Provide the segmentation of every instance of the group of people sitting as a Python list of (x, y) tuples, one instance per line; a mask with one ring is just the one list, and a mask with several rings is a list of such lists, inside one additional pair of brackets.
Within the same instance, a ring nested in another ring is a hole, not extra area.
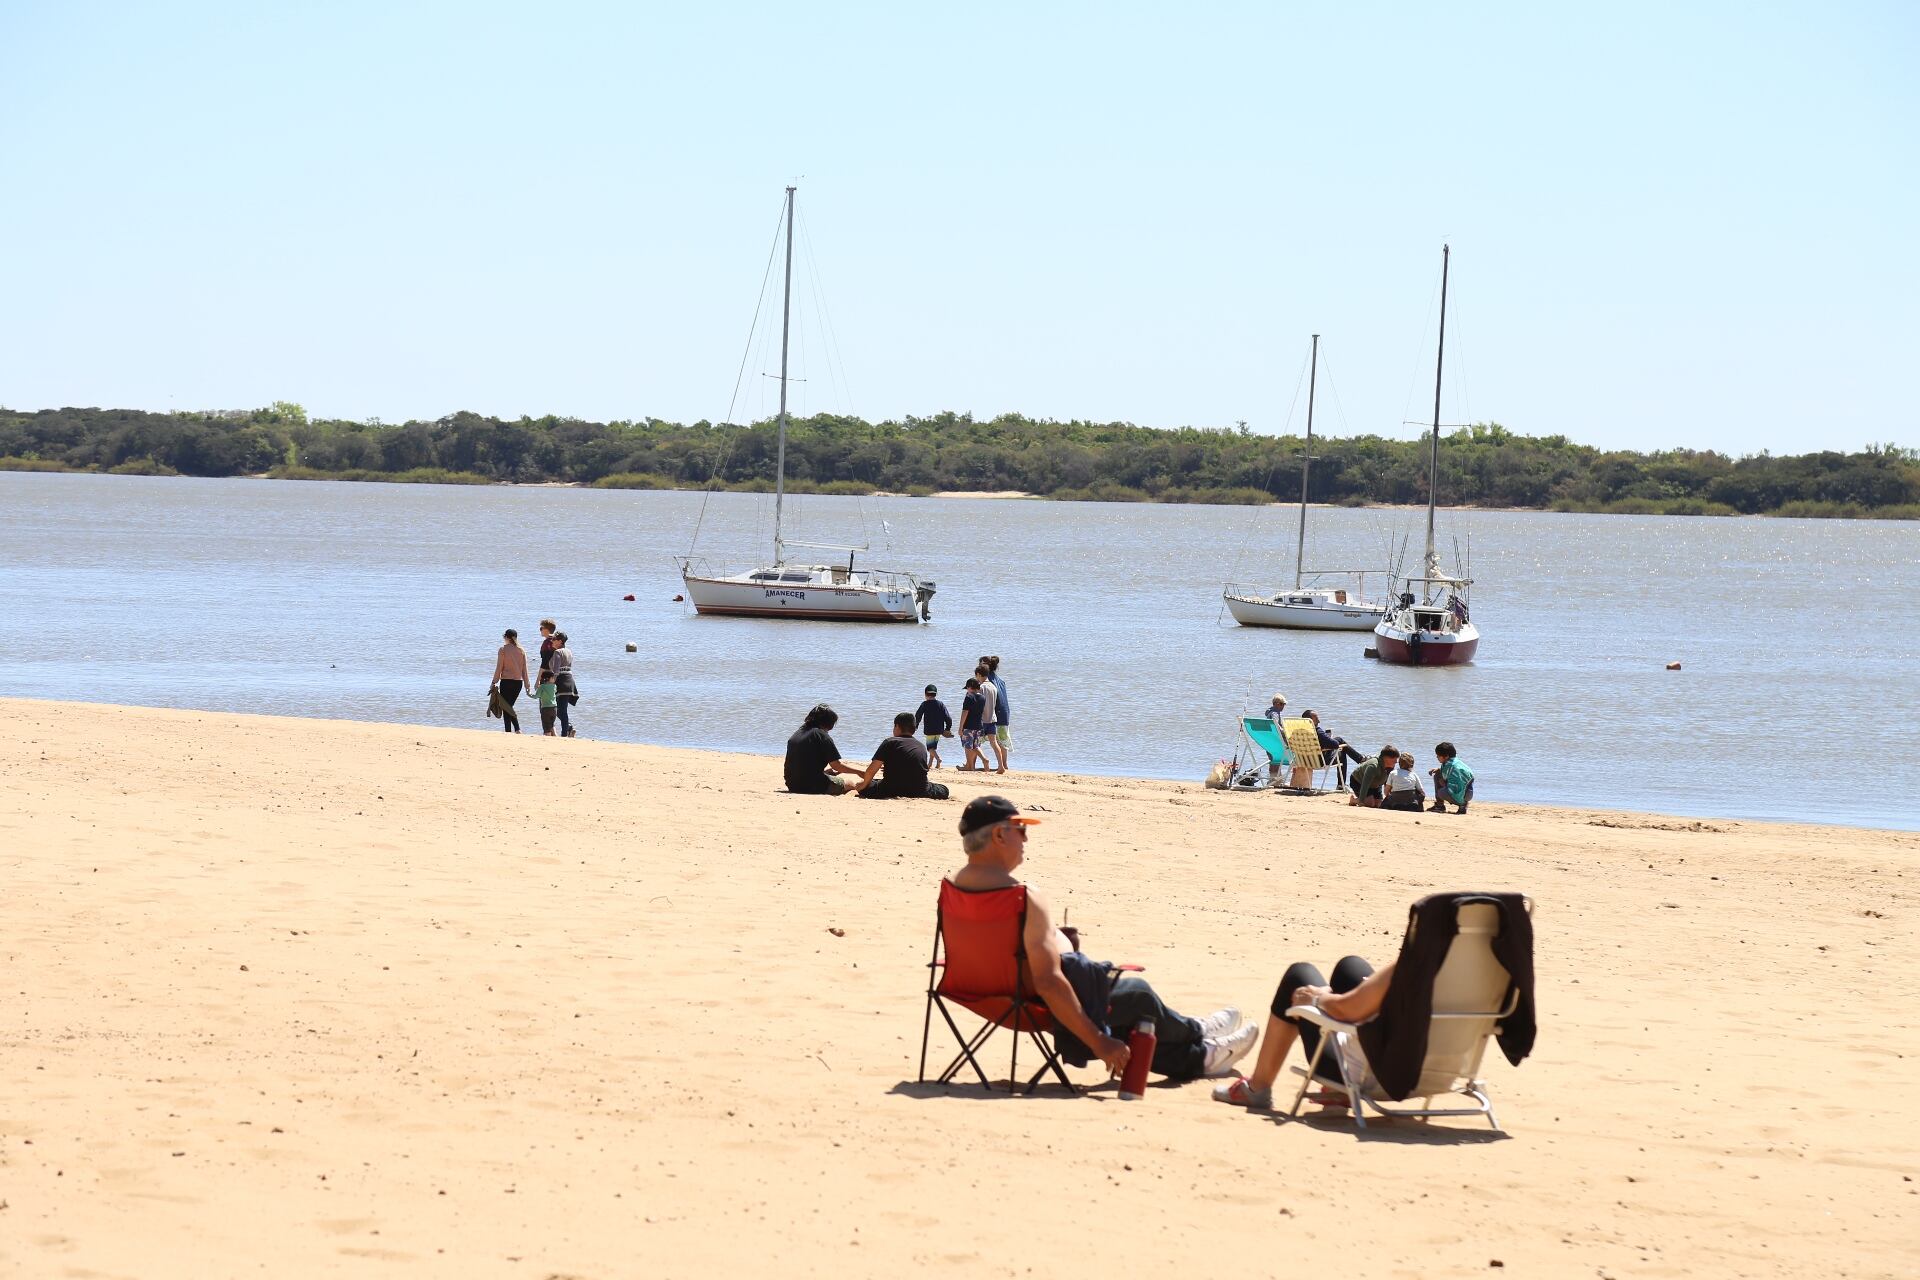
[(839, 716), (829, 705), (818, 704), (808, 712), (800, 728), (787, 739), (783, 776), (789, 792), (805, 794), (858, 795), (870, 799), (911, 798), (948, 799), (948, 787), (929, 780), (930, 758), (928, 749), (916, 733), (916, 713), (902, 712), (894, 717), (892, 733), (877, 745), (865, 766), (844, 759), (831, 734)]
[(1473, 796), (1474, 776), (1450, 742), (1444, 740), (1434, 747), (1439, 766), (1426, 772), (1433, 785), (1431, 806), (1427, 802), (1427, 792), (1416, 771), (1416, 760), (1413, 753), (1400, 751), (1391, 744), (1383, 746), (1378, 756), (1364, 761), (1352, 771), (1349, 805), (1407, 811), (1444, 813), (1451, 802), (1455, 813), (1464, 814)]
[[(1428, 793), (1417, 772), (1415, 755), (1385, 744), (1377, 756), (1368, 758), (1325, 727), (1316, 711), (1306, 710), (1303, 717), (1314, 726), (1323, 760), (1338, 767), (1341, 784), (1350, 792), (1350, 805), (1409, 811), (1429, 810)], [(1450, 741), (1442, 741), (1434, 747), (1439, 766), (1426, 772), (1432, 783), (1430, 812), (1446, 812), (1448, 803), (1454, 804), (1456, 813), (1465, 813), (1473, 795), (1474, 776)], [(1286, 697), (1276, 692), (1265, 715), (1277, 724), (1285, 718)], [(1349, 762), (1355, 766), (1349, 774)]]
[[(1312, 964), (1296, 963), (1285, 971), (1271, 1004), (1264, 1034), (1231, 1005), (1196, 1019), (1170, 1008), (1146, 980), (1081, 954), (1078, 936), (1056, 925), (1047, 901), (1028, 884), (1021, 942), (1033, 990), (1054, 1020), (1056, 1051), (1069, 1065), (1082, 1066), (1097, 1058), (1116, 1076), (1124, 1073), (1132, 1053), (1124, 1036), (1145, 1021), (1152, 1023), (1156, 1037), (1151, 1070), (1175, 1080), (1233, 1076), (1213, 1091), (1215, 1101), (1257, 1109), (1271, 1106), (1273, 1084), (1296, 1040), (1311, 1062), (1318, 1045), (1318, 1029), (1285, 1016), (1289, 1007), (1311, 1004), (1340, 1021), (1358, 1024), (1376, 1018), (1388, 1004), (1397, 965), (1392, 962), (1376, 970), (1360, 956), (1347, 956), (1336, 965), (1329, 981)], [(976, 797), (963, 811), (959, 826), (966, 863), (947, 878), (962, 892), (985, 893), (1022, 885), (1013, 873), (1025, 862), (1034, 818), (1025, 816), (1004, 796)], [(1501, 1048), (1515, 1065), (1530, 1052), (1534, 1038), (1530, 927), (1516, 895), (1497, 895), (1510, 942), (1505, 960), (1519, 998), (1516, 1011), (1501, 1030)], [(1260, 1042), (1262, 1047), (1252, 1074), (1243, 1079), (1234, 1068)], [(1348, 1096), (1324, 1090), (1316, 1100), (1329, 1108), (1346, 1108)], [(1403, 1057), (1414, 1047), (1410, 1038), (1395, 1051)], [(1440, 953), (1426, 957), (1429, 967), (1437, 969)]]

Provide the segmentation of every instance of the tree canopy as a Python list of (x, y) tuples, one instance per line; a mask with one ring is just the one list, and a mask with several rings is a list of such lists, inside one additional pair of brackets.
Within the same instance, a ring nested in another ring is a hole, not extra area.
[[(768, 488), (774, 479), (777, 432), (774, 422), (681, 424), (652, 419), (600, 423), (553, 416), (504, 420), (468, 412), (399, 424), (309, 418), (302, 406), (283, 401), (259, 410), (169, 414), (85, 408), (0, 413), (0, 468), (451, 482), (565, 482), (619, 487)], [(876, 423), (827, 414), (790, 423), (787, 476), (793, 489), (847, 492), (1019, 491), (1048, 497), (1144, 501), (1259, 502), (1297, 498), (1302, 441), (1298, 436), (1266, 436), (1240, 427), (1156, 429), (1129, 424), (945, 413)], [(1451, 505), (1683, 513), (1920, 516), (1920, 453), (1891, 445), (1781, 457), (1676, 449), (1648, 453), (1596, 449), (1556, 435), (1524, 437), (1494, 423), (1452, 431), (1441, 451), (1440, 501)], [(1424, 503), (1428, 491), (1424, 440), (1363, 436), (1315, 439), (1309, 498), (1350, 505)]]

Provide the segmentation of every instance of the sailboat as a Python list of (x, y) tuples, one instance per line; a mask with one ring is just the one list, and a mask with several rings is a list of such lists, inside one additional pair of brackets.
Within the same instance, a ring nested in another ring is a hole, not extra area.
[[(773, 549), (772, 562), (734, 574), (712, 574), (690, 554), (679, 561), (686, 596), (699, 614), (816, 620), (913, 623), (928, 620), (935, 583), (908, 572), (855, 567), (855, 556), (869, 548), (790, 541), (784, 537), (785, 471), (788, 430), (788, 365), (792, 286), (794, 186), (785, 187), (785, 247)], [(789, 548), (845, 554), (846, 559), (821, 563), (788, 559)]]
[(1311, 570), (1316, 579), (1340, 573), (1349, 577), (1351, 588), (1303, 587), (1305, 539), (1317, 370), (1319, 334), (1313, 334), (1305, 449), (1303, 454), (1295, 571), (1292, 590), (1278, 591), (1229, 582), (1223, 589), (1223, 602), (1240, 625), (1312, 630), (1361, 631), (1373, 629), (1386, 612), (1387, 605), (1366, 599), (1364, 592), (1366, 570)]
[(1436, 549), (1435, 530), (1445, 324), (1450, 247), (1444, 244), (1433, 420), (1431, 430), (1429, 484), (1423, 576), (1406, 578), (1397, 602), (1375, 628), (1377, 657), (1384, 662), (1413, 665), (1457, 665), (1473, 661), (1481, 633), (1470, 618), (1466, 591), (1473, 580), (1443, 572)]

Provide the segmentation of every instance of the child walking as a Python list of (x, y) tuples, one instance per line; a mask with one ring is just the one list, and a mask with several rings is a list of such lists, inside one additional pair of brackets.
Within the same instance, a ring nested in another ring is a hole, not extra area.
[(940, 738), (953, 738), (952, 719), (949, 709), (937, 696), (938, 691), (936, 685), (928, 684), (924, 691), (924, 700), (915, 712), (914, 719), (924, 736), (924, 744), (927, 748), (931, 767), (937, 769), (943, 764), (938, 750)]
[(553, 672), (550, 667), (540, 670), (540, 682), (537, 688), (537, 698), (544, 736), (557, 736), (555, 728), (558, 710), (558, 689)]

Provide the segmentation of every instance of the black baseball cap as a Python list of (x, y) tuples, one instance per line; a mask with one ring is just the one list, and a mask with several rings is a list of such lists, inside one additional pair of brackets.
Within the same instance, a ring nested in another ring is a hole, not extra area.
[(964, 835), (999, 822), (1010, 820), (1023, 825), (1035, 825), (1040, 819), (1020, 816), (1018, 809), (1006, 798), (996, 795), (979, 796), (969, 803), (963, 811), (959, 826), (960, 834)]
[(937, 686), (930, 684), (925, 687), (924, 693), (930, 696), (937, 693)]

